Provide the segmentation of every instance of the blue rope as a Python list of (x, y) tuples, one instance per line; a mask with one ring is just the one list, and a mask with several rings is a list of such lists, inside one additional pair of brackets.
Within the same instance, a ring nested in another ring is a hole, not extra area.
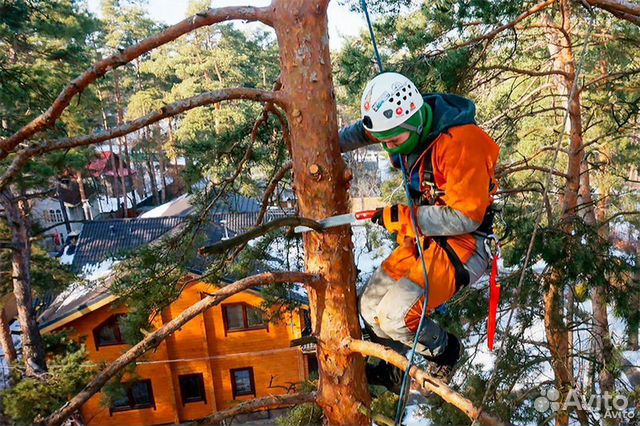
[(402, 425), (402, 416), (406, 408), (404, 400), (409, 387), (409, 373), (414, 363), (416, 349), (419, 339), (420, 334), (426, 315), (429, 297), (429, 284), (427, 268), (422, 245), (420, 239), (418, 222), (414, 206), (409, 187), (408, 175), (404, 160), (401, 156), (400, 160), (405, 192), (408, 202), (410, 213), (416, 236), (416, 243), (421, 261), (423, 270), (423, 275), (425, 283), (424, 288), (424, 302), (420, 320), (414, 339), (408, 366), (404, 374), (400, 392), (399, 400), (396, 413), (395, 424)]
[(374, 32), (368, 11), (366, 0), (361, 0), (361, 5), (364, 11), (368, 26), (373, 46), (376, 59), (380, 73), (384, 73), (384, 69), (380, 54), (379, 53), (375, 36)]
[[(410, 193), (408, 177), (404, 160), (400, 158), (401, 167), (403, 176), (404, 187), (412, 221), (416, 235), (416, 243), (422, 264), (425, 284), (424, 289), (424, 303), (422, 312), (418, 327), (415, 335), (408, 366), (403, 376), (399, 401), (397, 408), (395, 422), (396, 425), (401, 425), (403, 415), (405, 408), (404, 399), (409, 387), (409, 373), (414, 363), (416, 348), (418, 343), (419, 337), (426, 315), (428, 303), (428, 294), (429, 283), (426, 263), (420, 239), (418, 223), (412, 198)], [(384, 72), (384, 68), (377, 44), (374, 31), (368, 11), (366, 0), (361, 0), (361, 5), (365, 14), (371, 38), (376, 59), (380, 73)]]

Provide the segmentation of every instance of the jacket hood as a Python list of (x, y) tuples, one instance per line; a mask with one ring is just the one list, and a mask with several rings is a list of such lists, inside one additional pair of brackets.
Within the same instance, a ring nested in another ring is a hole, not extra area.
[(428, 136), (428, 141), (430, 142), (441, 133), (446, 132), (449, 128), (462, 125), (475, 124), (475, 114), (476, 108), (474, 102), (461, 96), (450, 94), (424, 94), (423, 99), (431, 108), (433, 112), (433, 121), (431, 130)]

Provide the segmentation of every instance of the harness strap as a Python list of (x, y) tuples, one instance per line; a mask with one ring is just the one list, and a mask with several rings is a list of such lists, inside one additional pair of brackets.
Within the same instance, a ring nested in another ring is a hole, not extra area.
[(437, 245), (438, 244), (446, 253), (455, 270), (455, 274), (456, 292), (469, 285), (470, 280), (470, 276), (468, 271), (453, 248), (450, 245), (446, 236), (431, 237)]

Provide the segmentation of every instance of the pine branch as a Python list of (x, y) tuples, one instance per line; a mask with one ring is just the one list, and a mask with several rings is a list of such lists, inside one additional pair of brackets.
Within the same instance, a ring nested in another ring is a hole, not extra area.
[(203, 247), (198, 250), (201, 255), (210, 255), (221, 254), (233, 247), (245, 244), (252, 240), (268, 233), (275, 229), (293, 226), (306, 226), (320, 232), (323, 229), (321, 224), (313, 220), (299, 217), (284, 217), (268, 222), (265, 224), (254, 228), (242, 234), (226, 240), (223, 240), (212, 245)]
[(314, 402), (316, 399), (316, 393), (310, 393), (306, 394), (300, 393), (294, 394), (274, 395), (266, 397), (253, 399), (241, 403), (229, 409), (220, 411), (200, 420), (190, 424), (191, 426), (217, 424), (227, 418), (242, 414), (288, 407), (304, 403)]
[(246, 6), (237, 7), (213, 8), (189, 17), (157, 34), (143, 40), (113, 55), (99, 61), (75, 79), (63, 89), (51, 106), (43, 113), (8, 138), (0, 140), (0, 160), (5, 158), (21, 143), (35, 134), (53, 126), (75, 96), (80, 94), (92, 83), (114, 69), (126, 64), (148, 52), (198, 28), (226, 21), (238, 19), (249, 21), (260, 21), (268, 25), (272, 24), (270, 7), (259, 8)]
[(44, 153), (81, 146), (96, 144), (126, 135), (149, 125), (192, 109), (197, 107), (214, 104), (227, 100), (251, 100), (261, 102), (281, 103), (281, 98), (277, 92), (248, 88), (230, 88), (208, 92), (167, 105), (157, 110), (137, 119), (112, 128), (106, 131), (73, 138), (65, 138), (40, 142), (18, 152), (11, 164), (0, 178), (0, 190), (6, 187), (27, 163), (33, 157)]
[[(482, 424), (494, 426), (503, 425), (507, 424), (500, 419), (475, 407), (471, 401), (460, 394), (454, 391), (447, 385), (441, 381), (431, 376), (413, 364), (409, 373), (411, 377), (415, 379), (418, 385), (426, 391), (436, 394), (446, 401), (459, 409), (464, 413), (472, 420), (476, 420)], [(347, 339), (343, 343), (344, 348), (354, 353), (358, 353), (365, 356), (373, 356), (389, 363), (405, 371), (409, 365), (408, 359), (393, 350), (382, 345), (361, 340)]]
[(72, 398), (63, 406), (46, 418), (42, 423), (48, 426), (58, 426), (74, 412), (78, 409), (96, 393), (113, 377), (120, 372), (128, 365), (148, 351), (156, 347), (164, 340), (178, 330), (194, 317), (219, 304), (224, 300), (233, 295), (248, 289), (258, 286), (296, 282), (304, 283), (308, 285), (315, 285), (323, 279), (318, 275), (300, 272), (271, 272), (248, 277), (222, 288), (212, 295), (205, 298), (186, 309), (174, 319), (167, 323), (157, 330), (145, 336), (143, 340), (132, 347), (98, 374), (83, 390)]
[(270, 199), (277, 187), (277, 185), (292, 168), (293, 164), (290, 160), (282, 166), (277, 172), (274, 176), (269, 184), (266, 189), (262, 199), (261, 209), (258, 215), (256, 222), (256, 226), (262, 224), (262, 222), (266, 213)]
[(429, 56), (433, 56), (451, 50), (455, 50), (474, 45), (485, 40), (491, 40), (504, 31), (515, 27), (519, 23), (530, 16), (539, 12), (554, 4), (558, 0), (548, 0), (543, 2), (542, 2), (535, 5), (517, 17), (512, 21), (498, 27), (486, 34), (456, 45), (444, 48)]

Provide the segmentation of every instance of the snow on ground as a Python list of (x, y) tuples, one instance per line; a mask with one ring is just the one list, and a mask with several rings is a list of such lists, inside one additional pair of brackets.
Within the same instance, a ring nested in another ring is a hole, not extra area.
[(416, 391), (410, 391), (410, 397), (409, 403), (406, 407), (405, 412), (405, 416), (402, 422), (403, 425), (408, 426), (430, 426), (431, 424), (429, 420), (425, 418), (421, 412), (420, 405), (419, 403), (411, 403), (412, 395), (411, 394), (417, 394), (418, 398), (415, 399), (419, 400), (424, 398)]

